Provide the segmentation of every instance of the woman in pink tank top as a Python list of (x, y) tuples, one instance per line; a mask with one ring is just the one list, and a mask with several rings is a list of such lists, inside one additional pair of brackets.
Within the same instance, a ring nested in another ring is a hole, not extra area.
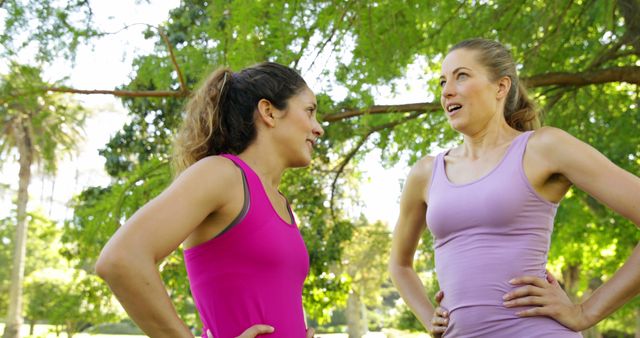
[[(579, 332), (594, 325), (640, 293), (640, 245), (636, 248), (623, 267), (581, 304), (573, 304), (555, 279), (545, 269), (557, 205), (573, 184), (640, 226), (640, 179), (615, 165), (596, 150), (561, 130), (549, 127), (539, 128), (538, 114), (518, 79), (515, 64), (508, 50), (498, 42), (481, 39), (470, 39), (453, 46), (442, 63), (441, 84), (441, 104), (451, 126), (463, 136), (463, 143), (434, 157), (428, 156), (418, 161), (410, 171), (401, 197), (399, 217), (394, 234), (390, 264), (391, 276), (402, 297), (427, 330), (435, 336), (462, 338), (490, 337), (494, 338), (581, 337)], [(420, 236), (426, 227), (434, 237), (435, 267), (441, 291), (436, 299), (442, 305), (434, 309), (413, 267), (413, 259)]]
[(145, 333), (152, 337), (194, 337), (189, 329), (177, 315), (157, 270), (157, 264), (182, 243), (191, 291), (203, 325), (203, 337), (225, 338), (266, 336), (287, 338), (313, 337), (313, 330), (306, 328), (302, 305), (302, 288), (309, 269), (309, 257), (295, 220), (285, 197), (277, 189), (286, 168), (307, 166), (310, 162), (315, 142), (324, 132), (316, 118), (317, 99), (299, 74), (287, 67), (274, 63), (265, 62), (235, 73), (226, 67), (214, 71), (194, 93), (186, 106), (186, 116), (175, 143), (173, 161), (177, 177), (167, 189), (140, 209), (120, 228), (103, 249), (96, 265), (96, 272), (105, 279), (129, 315)]

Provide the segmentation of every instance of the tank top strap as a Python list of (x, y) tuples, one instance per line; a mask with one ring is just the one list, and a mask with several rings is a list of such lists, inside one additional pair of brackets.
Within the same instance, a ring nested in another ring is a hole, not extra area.
[(444, 156), (451, 150), (446, 150), (437, 154), (434, 160), (433, 171), (432, 173), (431, 182), (434, 182), (434, 180), (441, 180), (445, 179), (445, 173), (444, 169), (445, 167)]
[(527, 143), (530, 136), (532, 135), (533, 131), (525, 131), (514, 139), (511, 144), (505, 159), (504, 158), (505, 165), (514, 166), (518, 168), (522, 167), (522, 162)]
[(448, 150), (438, 153), (434, 159), (431, 176), (428, 189), (427, 196), (430, 196), (432, 193), (432, 191), (440, 189), (438, 186), (446, 181), (445, 170), (444, 156), (450, 151)]
[[(256, 178), (258, 177), (253, 177), (256, 175), (250, 167), (242, 160), (237, 156), (232, 154), (220, 154), (219, 156), (225, 157), (235, 163), (242, 171), (245, 175), (246, 176), (252, 176), (252, 178)], [(249, 179), (249, 177), (246, 178)]]
[(223, 154), (219, 155), (231, 160), (240, 167), (243, 172), (247, 182), (250, 202), (252, 206), (251, 210), (258, 213), (271, 213), (277, 217), (288, 225), (292, 226), (296, 225), (295, 219), (289, 203), (285, 196), (280, 193), (286, 202), (287, 211), (289, 212), (290, 221), (283, 219), (278, 213), (273, 206), (264, 187), (264, 186), (257, 173), (245, 162), (236, 155), (228, 154)]
[(251, 199), (256, 198), (258, 191), (262, 184), (259, 178), (252, 168), (241, 159), (237, 156), (232, 154), (221, 154), (220, 156), (224, 157), (230, 160), (240, 168), (246, 180)]

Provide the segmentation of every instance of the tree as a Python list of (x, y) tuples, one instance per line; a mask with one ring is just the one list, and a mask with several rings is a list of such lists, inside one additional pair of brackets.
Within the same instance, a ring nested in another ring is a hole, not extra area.
[[(34, 211), (27, 214), (27, 221), (29, 224), (27, 250), (30, 254), (26, 257), (25, 266), (25, 277), (35, 271), (47, 268), (62, 268), (62, 263), (59, 251), (62, 245), (60, 242), (61, 231), (55, 223), (45, 217), (38, 211)], [(9, 267), (6, 269), (0, 269), (0, 317), (6, 317), (9, 303), (9, 288), (10, 282), (12, 254), (14, 250), (15, 234), (15, 223), (16, 217), (14, 215), (0, 220), (0, 241), (3, 245), (0, 248), (0, 266)]]
[(368, 308), (380, 308), (385, 290), (382, 285), (389, 284), (389, 275), (387, 269), (391, 243), (391, 235), (386, 224), (379, 222), (367, 224), (366, 220), (361, 220), (364, 224), (356, 225), (353, 235), (348, 243), (345, 243), (345, 249), (342, 262), (343, 268), (351, 280), (346, 312), (347, 322), (347, 330), (350, 338), (361, 338), (369, 329)]
[[(456, 140), (456, 135), (448, 126), (436, 102), (384, 106), (376, 104), (376, 89), (388, 85), (397, 93), (408, 70), (418, 69), (424, 75), (417, 77), (426, 83), (426, 99), (439, 95), (435, 78), (439, 61), (451, 44), (462, 39), (479, 35), (500, 40), (511, 48), (526, 84), (547, 113), (547, 124), (558, 126), (587, 141), (600, 125), (607, 131), (595, 145), (618, 164), (637, 173), (638, 143), (631, 142), (619, 147), (608, 147), (626, 138), (633, 139), (637, 124), (637, 85), (640, 81), (637, 16), (638, 2), (631, 0), (603, 3), (590, 0), (580, 5), (568, 0), (549, 3), (534, 0), (514, 3), (510, 1), (404, 2), (347, 2), (338, 4), (326, 1), (300, 2), (277, 1), (248, 3), (192, 0), (173, 10), (169, 21), (161, 30), (150, 28), (147, 35), (159, 39), (155, 55), (142, 56), (135, 61), (137, 72), (133, 80), (113, 93), (122, 96), (134, 119), (107, 146), (103, 152), (113, 176), (125, 175), (135, 167), (145, 168), (153, 156), (166, 161), (171, 134), (180, 119), (180, 101), (212, 65), (230, 65), (234, 70), (262, 60), (276, 61), (296, 67), (311, 75), (318, 64), (333, 64), (319, 74), (328, 80), (319, 84), (325, 89), (335, 86), (345, 87), (349, 94), (340, 101), (326, 93), (319, 95), (320, 111), (326, 131), (319, 155), (309, 170), (293, 171), (283, 183), (305, 225), (302, 230), (312, 257), (312, 275), (305, 290), (314, 290), (315, 284), (343, 254), (334, 243), (342, 243), (351, 236), (348, 206), (359, 204), (354, 193), (359, 177), (358, 166), (366, 153), (375, 147), (383, 151), (381, 161), (387, 166), (402, 161), (410, 164), (437, 147), (445, 147)], [(638, 238), (632, 228), (621, 226), (619, 236)], [(551, 252), (558, 257), (565, 255), (564, 246)], [(565, 227), (559, 214), (558, 235)], [(606, 242), (601, 236), (596, 242), (604, 248)], [(620, 123), (611, 123), (613, 111)], [(141, 184), (149, 190), (157, 191), (157, 187)], [(565, 228), (583, 227), (573, 222)], [(567, 199), (567, 208), (577, 202)], [(301, 191), (300, 186), (315, 188)], [(150, 97), (142, 99), (132, 93)]]
[[(277, 61), (300, 69), (305, 77), (318, 77), (319, 106), (326, 132), (316, 159), (309, 170), (292, 171), (282, 183), (305, 225), (302, 229), (313, 261), (305, 299), (324, 300), (331, 305), (334, 298), (319, 296), (325, 290), (344, 290), (339, 278), (325, 272), (342, 257), (341, 245), (351, 236), (352, 215), (348, 211), (359, 204), (356, 192), (360, 163), (368, 151), (375, 148), (382, 150), (381, 165), (410, 164), (437, 148), (446, 148), (458, 138), (448, 126), (435, 98), (439, 95), (436, 82), (440, 60), (450, 45), (465, 38), (481, 36), (500, 40), (512, 50), (525, 83), (546, 112), (546, 124), (557, 126), (594, 145), (617, 164), (637, 175), (640, 152), (638, 138), (640, 69), (637, 64), (640, 55), (639, 0), (618, 0), (614, 2), (557, 0), (552, 2), (538, 1), (392, 1), (356, 2), (310, 1), (302, 2), (276, 1), (262, 2), (185, 0), (175, 9), (162, 29), (150, 28), (147, 35), (158, 40), (156, 52), (135, 60), (136, 77), (118, 89), (98, 91), (49, 86), (42, 91), (87, 93), (102, 92), (122, 96), (133, 120), (102, 151), (115, 182), (111, 187), (88, 189), (77, 205), (78, 220), (69, 225), (106, 239), (96, 221), (90, 218), (90, 207), (100, 208), (114, 222), (104, 231), (112, 231), (142, 200), (137, 197), (151, 197), (170, 180), (166, 163), (171, 134), (181, 119), (181, 104), (200, 77), (215, 65), (230, 65), (234, 70), (262, 60)], [(554, 240), (550, 259), (568, 278), (576, 271), (575, 288), (569, 288), (576, 297), (588, 290), (586, 281), (609, 275), (640, 236), (632, 226), (607, 212), (578, 191), (560, 207)], [(382, 87), (391, 87), (392, 93), (403, 92), (404, 78), (411, 76), (425, 84), (422, 103), (380, 105), (376, 94)], [(592, 263), (603, 252), (615, 252), (600, 264)], [(337, 86), (349, 93), (343, 98), (330, 91)], [(588, 254), (577, 255), (584, 242), (589, 244)], [(77, 244), (98, 247), (102, 242)], [(101, 199), (116, 204), (100, 205)], [(592, 274), (584, 273), (593, 266)], [(153, 174), (146, 180), (144, 173)]]
[(102, 323), (112, 321), (118, 318), (111, 293), (107, 286), (96, 276), (83, 271), (70, 269), (62, 270), (48, 268), (36, 271), (29, 276), (26, 285), (29, 295), (27, 305), (27, 317), (34, 322), (39, 319), (46, 320), (49, 324), (64, 327), (68, 338), (88, 327)]
[(3, 20), (3, 31), (0, 31), (0, 56), (5, 60), (13, 60), (20, 57), (25, 52), (37, 62), (51, 62), (61, 56), (68, 59), (73, 59), (77, 48), (81, 42), (86, 41), (90, 38), (96, 36), (97, 32), (91, 27), (92, 21), (92, 13), (88, 3), (81, 0), (70, 0), (63, 3), (50, 0), (2, 0), (0, 4), (0, 8), (4, 13), (0, 16)]
[[(11, 278), (8, 323), (5, 329), (4, 337), (19, 337), (19, 328), (21, 324), (22, 295), (28, 227), (27, 216), (28, 190), (31, 178), (31, 167), (34, 162), (41, 161), (45, 172), (55, 173), (57, 160), (63, 155), (73, 151), (81, 136), (81, 129), (86, 113), (79, 106), (69, 99), (58, 94), (43, 93), (33, 89), (50, 85), (42, 79), (39, 68), (12, 63), (8, 74), (0, 79), (0, 97), (6, 98), (0, 106), (0, 119), (3, 123), (0, 144), (0, 155), (9, 156), (17, 152), (19, 160), (19, 185), (16, 202), (16, 219), (14, 249)], [(35, 93), (30, 95), (24, 93)]]

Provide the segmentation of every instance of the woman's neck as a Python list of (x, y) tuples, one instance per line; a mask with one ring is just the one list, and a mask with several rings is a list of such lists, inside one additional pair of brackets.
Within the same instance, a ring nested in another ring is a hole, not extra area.
[(269, 187), (277, 190), (283, 174), (286, 168), (283, 162), (278, 158), (277, 154), (272, 147), (267, 147), (264, 143), (254, 142), (241, 153), (238, 156), (254, 170), (262, 180), (263, 184), (268, 185)]
[(503, 119), (501, 123), (488, 123), (485, 127), (480, 129), (472, 134), (464, 134), (464, 141), (460, 148), (463, 156), (475, 159), (482, 157), (483, 154), (493, 151), (494, 149), (512, 141), (515, 137), (521, 133), (507, 124)]

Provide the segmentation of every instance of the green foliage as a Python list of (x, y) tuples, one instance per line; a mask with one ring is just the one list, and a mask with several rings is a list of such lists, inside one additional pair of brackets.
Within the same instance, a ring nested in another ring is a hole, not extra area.
[[(63, 264), (58, 253), (61, 247), (59, 240), (61, 235), (61, 231), (56, 224), (46, 218), (40, 212), (33, 212), (28, 215), (27, 222), (29, 223), (28, 236), (31, 240), (27, 244), (27, 258), (25, 266), (25, 275), (28, 275), (35, 271), (47, 268), (61, 268)], [(8, 306), (9, 288), (12, 259), (15, 237), (14, 239), (15, 216), (11, 216), (0, 220), (0, 263), (1, 266), (6, 268), (0, 269), (0, 317), (6, 316), (6, 310)]]
[(3, 58), (14, 59), (26, 51), (36, 50), (35, 59), (39, 61), (52, 61), (62, 54), (66, 58), (73, 58), (78, 45), (98, 33), (91, 27), (92, 14), (88, 1), (75, 0), (62, 2), (51, 0), (5, 0), (0, 3), (0, 20), (3, 20), (0, 32), (0, 54)]
[[(299, 68), (304, 76), (315, 76), (311, 70), (320, 67), (319, 114), (322, 119), (339, 112), (365, 109), (378, 102), (375, 89), (388, 85), (397, 93), (396, 82), (407, 76), (412, 64), (424, 63), (423, 74), (417, 77), (427, 85), (424, 102), (440, 96), (435, 79), (444, 54), (453, 43), (475, 36), (498, 39), (512, 50), (522, 76), (529, 77), (550, 72), (572, 72), (584, 74), (613, 67), (638, 65), (639, 48), (632, 38), (640, 35), (620, 4), (634, 1), (605, 2), (592, 0), (524, 1), (407, 1), (345, 2), (315, 1), (299, 2), (277, 1), (185, 1), (173, 11), (163, 28), (169, 38), (188, 89), (193, 89), (200, 79), (217, 66), (227, 65), (236, 70), (266, 59)], [(412, 164), (423, 156), (460, 141), (460, 137), (447, 124), (445, 116), (439, 112), (402, 113), (392, 112), (385, 114), (363, 114), (323, 124), (326, 132), (310, 168), (287, 171), (281, 187), (294, 206), (311, 258), (311, 272), (305, 288), (305, 306), (310, 317), (326, 320), (334, 307), (342, 305), (355, 278), (330, 271), (348, 254), (344, 244), (357, 235), (351, 210), (362, 203), (358, 198), (359, 170), (366, 153), (376, 148), (382, 151), (381, 165)], [(127, 98), (123, 100), (132, 119), (100, 152), (107, 160), (107, 171), (115, 178), (112, 186), (89, 188), (78, 197), (74, 220), (67, 225), (67, 252), (88, 266), (120, 223), (165, 187), (171, 178), (165, 163), (169, 160), (171, 138), (181, 120), (183, 100), (174, 98)], [(639, 175), (640, 141), (637, 131), (640, 120), (638, 85), (617, 82), (584, 86), (555, 85), (532, 88), (531, 93), (546, 111), (546, 124), (556, 126), (593, 145), (620, 166)], [(605, 280), (617, 269), (640, 237), (635, 227), (577, 190), (563, 201), (557, 219), (550, 256), (551, 266), (559, 272), (578, 266), (582, 274), (574, 289), (576, 296), (588, 293), (591, 280)], [(180, 89), (177, 74), (154, 27), (145, 35), (157, 41), (156, 52), (134, 60), (135, 77), (120, 89), (135, 90)], [(188, 292), (180, 265), (181, 257), (178, 252), (163, 265), (173, 297), (186, 306), (180, 313), (189, 313)], [(434, 292), (431, 238), (425, 234), (415, 266), (427, 277), (429, 292)], [(604, 326), (630, 319), (635, 302), (615, 314)], [(346, 97), (338, 100), (331, 91), (334, 87), (348, 91)]]
[(84, 190), (74, 201), (74, 214), (73, 219), (65, 224), (65, 231), (62, 239), (65, 244), (63, 251), (64, 256), (71, 260), (75, 260), (79, 266), (87, 268), (93, 266), (102, 248), (120, 225), (138, 209), (161, 192), (168, 184), (170, 179), (169, 164), (159, 160), (153, 159), (117, 181), (108, 187), (93, 187)]
[(384, 290), (382, 287), (385, 282), (389, 280), (389, 276), (387, 267), (391, 244), (391, 235), (387, 225), (379, 221), (368, 225), (366, 219), (360, 219), (349, 241), (344, 244), (345, 248), (342, 256), (341, 269), (351, 278), (351, 291), (359, 294), (364, 304), (370, 307), (375, 307), (381, 304)]
[(55, 173), (57, 164), (61, 157), (74, 151), (83, 134), (82, 128), (88, 112), (67, 96), (57, 94), (43, 93), (42, 89), (52, 85), (42, 79), (42, 69), (35, 67), (11, 62), (8, 74), (0, 75), (0, 120), (2, 124), (2, 134), (0, 134), (0, 156), (8, 156), (17, 146), (18, 142), (15, 128), (21, 127), (28, 131), (29, 143), (33, 158), (37, 161), (42, 161), (45, 173)]
[(27, 279), (25, 288), (28, 295), (28, 300), (26, 310), (28, 319), (34, 320), (38, 319), (45, 320), (50, 324), (63, 326), (69, 337), (89, 327), (105, 322), (109, 322), (118, 319), (117, 310), (114, 306), (113, 297), (108, 287), (96, 275), (88, 274), (81, 270), (65, 270), (45, 269), (34, 272)]

